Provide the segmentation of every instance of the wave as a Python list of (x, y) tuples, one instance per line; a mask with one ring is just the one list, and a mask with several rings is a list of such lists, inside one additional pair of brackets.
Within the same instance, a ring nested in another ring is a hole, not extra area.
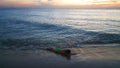
[(70, 20), (81, 20), (94, 21), (98, 21), (111, 22), (120, 22), (120, 20), (117, 20), (105, 19), (93, 18), (65, 18), (63, 19)]
[(97, 32), (87, 31), (80, 29), (76, 29), (71, 27), (58, 25), (45, 23), (35, 22), (26, 21), (20, 20), (10, 20), (12, 19), (8, 20), (9, 19), (5, 20), (1, 20), (0, 31), (0, 48), (6, 47), (10, 48), (9, 47), (15, 48), (16, 47), (24, 47), (28, 46), (30, 48), (35, 48), (39, 47), (37, 48), (44, 47), (76, 47), (77, 45), (90, 44), (109, 44), (116, 43), (120, 44), (120, 34), (115, 34), (105, 33)]

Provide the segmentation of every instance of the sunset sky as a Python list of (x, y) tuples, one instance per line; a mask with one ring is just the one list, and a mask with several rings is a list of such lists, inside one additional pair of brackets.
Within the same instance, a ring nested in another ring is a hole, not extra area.
[(40, 7), (44, 8), (48, 7), (63, 8), (120, 8), (120, 0), (0, 0), (0, 7)]

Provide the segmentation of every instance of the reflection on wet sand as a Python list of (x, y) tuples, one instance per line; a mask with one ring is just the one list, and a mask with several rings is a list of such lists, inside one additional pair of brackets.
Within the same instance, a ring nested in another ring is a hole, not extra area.
[(76, 55), (75, 56), (80, 59), (85, 60), (89, 60), (87, 59), (92, 60), (101, 59), (102, 60), (106, 59), (113, 60), (120, 60), (120, 54), (119, 50), (120, 52), (120, 47), (90, 47), (86, 48), (71, 48), (72, 52), (76, 53)]
[(77, 67), (82, 68), (90, 68), (88, 67), (93, 68), (120, 68), (120, 54), (119, 50), (120, 52), (120, 47), (87, 47), (83, 48), (68, 48), (71, 50), (71, 54), (70, 54), (66, 56), (67, 55), (57, 54), (59, 53), (52, 52), (45, 50), (39, 50), (41, 49), (35, 50), (0, 50), (0, 68), (50, 68), (48, 67), (55, 68), (79, 68)]

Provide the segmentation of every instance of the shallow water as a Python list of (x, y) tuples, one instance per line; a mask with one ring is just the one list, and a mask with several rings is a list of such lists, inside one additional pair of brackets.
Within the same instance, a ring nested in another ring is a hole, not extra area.
[(85, 44), (89, 44), (87, 45), (94, 44), (120, 44), (120, 16), (120, 10), (118, 9), (0, 9), (0, 47), (1, 49), (18, 48), (29, 49), (33, 49), (45, 47), (73, 47), (82, 46)]

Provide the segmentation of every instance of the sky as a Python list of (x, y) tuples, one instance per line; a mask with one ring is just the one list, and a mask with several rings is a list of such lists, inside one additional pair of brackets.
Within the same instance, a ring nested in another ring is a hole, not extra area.
[(57, 8), (120, 8), (120, 0), (0, 0), (0, 7), (33, 7), (48, 8), (52, 7)]

